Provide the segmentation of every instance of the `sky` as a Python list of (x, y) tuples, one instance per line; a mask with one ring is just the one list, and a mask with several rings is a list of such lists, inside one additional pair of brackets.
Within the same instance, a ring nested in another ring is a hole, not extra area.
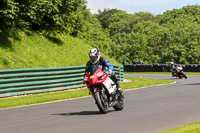
[(185, 6), (190, 5), (200, 5), (200, 0), (86, 0), (87, 2), (87, 8), (90, 9), (91, 13), (97, 13), (99, 9), (102, 11), (105, 9), (111, 9), (115, 8), (121, 10), (126, 11), (126, 12), (131, 14), (139, 12), (148, 12), (154, 15), (162, 14), (168, 10), (179, 9)]

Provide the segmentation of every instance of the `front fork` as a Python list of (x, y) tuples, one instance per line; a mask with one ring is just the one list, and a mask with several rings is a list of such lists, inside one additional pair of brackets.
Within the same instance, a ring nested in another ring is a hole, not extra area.
[(104, 85), (101, 85), (101, 89), (100, 89), (97, 87), (92, 86), (92, 88), (88, 88), (89, 92), (89, 95), (90, 93), (95, 100), (94, 94), (98, 91), (102, 94), (103, 99), (105, 100), (107, 96), (106, 96), (104, 87), (102, 86)]
[(103, 86), (102, 84), (101, 87), (101, 88), (96, 87), (92, 86), (94, 87), (90, 89), (87, 89), (91, 92), (90, 93), (94, 99), (95, 100), (94, 94), (98, 91), (100, 94), (101, 92), (102, 97), (101, 101), (105, 104), (107, 101), (109, 106), (109, 107), (114, 106), (117, 102), (116, 96), (117, 98), (119, 94), (116, 92), (114, 92), (116, 93), (110, 96), (106, 95), (106, 92), (104, 87)]

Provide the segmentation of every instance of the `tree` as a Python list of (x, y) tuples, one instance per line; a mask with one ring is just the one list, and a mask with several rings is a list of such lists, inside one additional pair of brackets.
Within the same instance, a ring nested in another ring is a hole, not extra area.
[(29, 29), (37, 31), (42, 31), (42, 30), (47, 32), (52, 31), (60, 32), (63, 31), (69, 34), (73, 35), (77, 35), (78, 31), (79, 33), (80, 25), (81, 21), (79, 15), (79, 11), (85, 7), (86, 0), (66, 0), (68, 1), (62, 0), (24, 0), (2, 0), (0, 4), (1, 8), (0, 13), (0, 19), (2, 23), (3, 21), (3, 27), (11, 27), (16, 28), (22, 30), (25, 28), (29, 28)]
[(104, 9), (103, 11), (99, 10), (98, 11), (97, 17), (100, 23), (104, 29), (108, 28), (110, 23), (108, 19), (113, 15), (116, 13), (121, 12), (125, 12), (120, 10), (114, 9)]

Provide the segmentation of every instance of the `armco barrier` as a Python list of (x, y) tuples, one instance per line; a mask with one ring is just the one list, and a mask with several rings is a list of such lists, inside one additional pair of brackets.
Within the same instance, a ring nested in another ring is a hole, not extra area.
[[(36, 68), (16, 69), (0, 70), (0, 97), (5, 97), (25, 94), (36, 93), (53, 91), (62, 90), (76, 88), (85, 86), (84, 82), (83, 84), (83, 79), (85, 71), (85, 65), (81, 66), (60, 67), (50, 68)], [(121, 81), (123, 81), (123, 66), (116, 66), (115, 64), (114, 69), (120, 80)]]
[[(132, 64), (130, 65), (124, 65), (124, 71), (127, 72), (170, 72), (169, 65), (167, 64)], [(200, 64), (180, 64), (183, 66), (183, 70), (186, 72), (200, 72)]]
[(120, 66), (114, 65), (114, 70), (117, 75), (118, 79), (122, 82), (124, 78), (124, 67), (125, 66), (121, 65)]

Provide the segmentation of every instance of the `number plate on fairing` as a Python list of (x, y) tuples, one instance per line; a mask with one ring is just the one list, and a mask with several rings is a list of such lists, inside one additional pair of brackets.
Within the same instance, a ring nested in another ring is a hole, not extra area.
[(108, 90), (109, 94), (112, 94), (116, 89), (116, 85), (108, 76), (107, 78), (103, 83), (107, 90)]

